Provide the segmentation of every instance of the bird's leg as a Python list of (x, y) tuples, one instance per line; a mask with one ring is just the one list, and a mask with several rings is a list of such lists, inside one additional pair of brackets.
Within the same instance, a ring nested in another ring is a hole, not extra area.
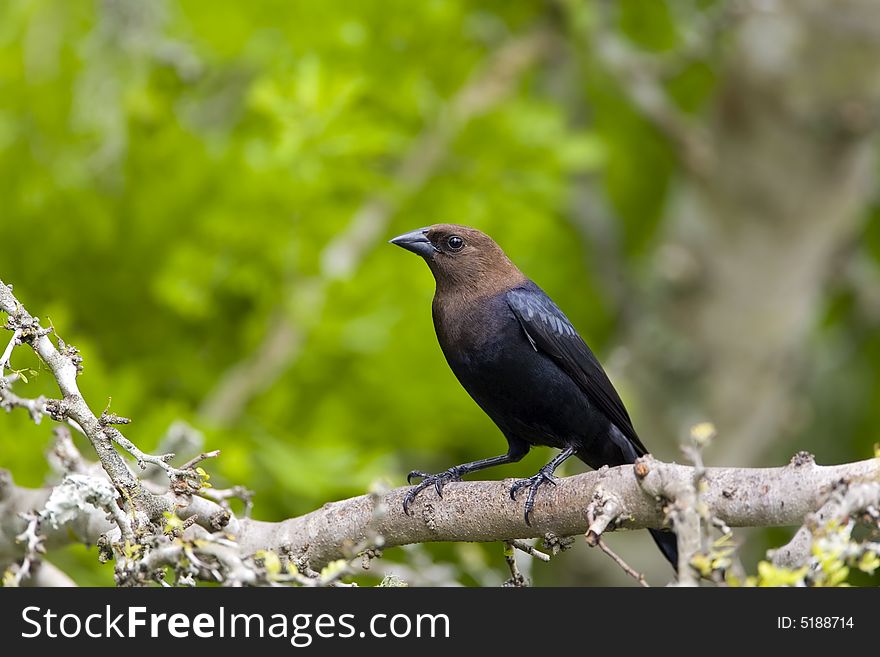
[(435, 488), (439, 497), (442, 498), (443, 486), (452, 481), (459, 481), (463, 475), (480, 470), (496, 466), (520, 461), (527, 452), (528, 448), (523, 449), (518, 446), (512, 446), (506, 454), (500, 456), (492, 457), (454, 466), (443, 472), (435, 474), (414, 470), (407, 477), (407, 482), (411, 484), (413, 478), (422, 478), (421, 482), (408, 492), (404, 499), (403, 508), (406, 515), (411, 515), (410, 510), (411, 505), (420, 492), (431, 486)]
[(525, 523), (531, 527), (530, 514), (533, 508), (536, 494), (539, 487), (545, 484), (549, 484), (556, 485), (555, 482), (554, 472), (562, 463), (570, 457), (575, 454), (575, 449), (570, 447), (561, 452), (546, 465), (540, 469), (537, 474), (527, 479), (520, 480), (514, 483), (510, 490), (510, 498), (515, 501), (518, 493), (521, 489), (528, 487), (529, 491), (526, 501), (524, 511)]

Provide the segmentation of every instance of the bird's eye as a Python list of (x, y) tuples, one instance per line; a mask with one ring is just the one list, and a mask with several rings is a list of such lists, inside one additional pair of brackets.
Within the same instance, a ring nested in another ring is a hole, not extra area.
[(464, 240), (460, 237), (456, 235), (448, 237), (447, 244), (449, 249), (454, 252), (460, 251), (464, 245)]

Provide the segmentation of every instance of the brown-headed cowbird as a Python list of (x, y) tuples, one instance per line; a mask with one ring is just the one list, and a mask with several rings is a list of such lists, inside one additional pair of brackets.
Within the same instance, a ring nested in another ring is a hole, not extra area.
[[(562, 450), (533, 477), (515, 482), (509, 493), (513, 500), (521, 489), (528, 489), (524, 510), (528, 525), (538, 488), (554, 482), (554, 471), (564, 461), (574, 455), (594, 469), (631, 463), (648, 452), (639, 439), (625, 407), (598, 360), (557, 305), (513, 264), (493, 239), (473, 228), (443, 223), (395, 237), (390, 242), (423, 257), (437, 281), (432, 311), (437, 337), (449, 365), (463, 387), (503, 433), (508, 442), (507, 454), (455, 466), (437, 475), (413, 470), (407, 480), (422, 479), (406, 496), (403, 509), (407, 512), (418, 493), (432, 485), (441, 497), (444, 485), (474, 471), (521, 460), (533, 445), (544, 445)], [(676, 566), (677, 550), (675, 535), (669, 531), (649, 530), (666, 558)]]

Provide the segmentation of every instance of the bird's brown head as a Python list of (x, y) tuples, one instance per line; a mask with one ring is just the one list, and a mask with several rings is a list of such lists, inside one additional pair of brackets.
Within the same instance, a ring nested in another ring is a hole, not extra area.
[(471, 295), (491, 294), (514, 287), (524, 281), (525, 277), (490, 236), (472, 228), (453, 224), (437, 224), (395, 237), (389, 242), (419, 255), (428, 263), (437, 283), (438, 291), (455, 292)]

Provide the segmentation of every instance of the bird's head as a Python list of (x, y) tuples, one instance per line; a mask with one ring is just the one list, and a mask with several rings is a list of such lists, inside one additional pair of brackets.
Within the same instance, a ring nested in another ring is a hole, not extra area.
[(419, 255), (427, 262), (437, 282), (438, 290), (461, 291), (467, 290), (490, 293), (513, 287), (526, 279), (492, 238), (478, 230), (464, 226), (452, 224), (439, 224), (412, 231), (394, 238), (389, 242)]

